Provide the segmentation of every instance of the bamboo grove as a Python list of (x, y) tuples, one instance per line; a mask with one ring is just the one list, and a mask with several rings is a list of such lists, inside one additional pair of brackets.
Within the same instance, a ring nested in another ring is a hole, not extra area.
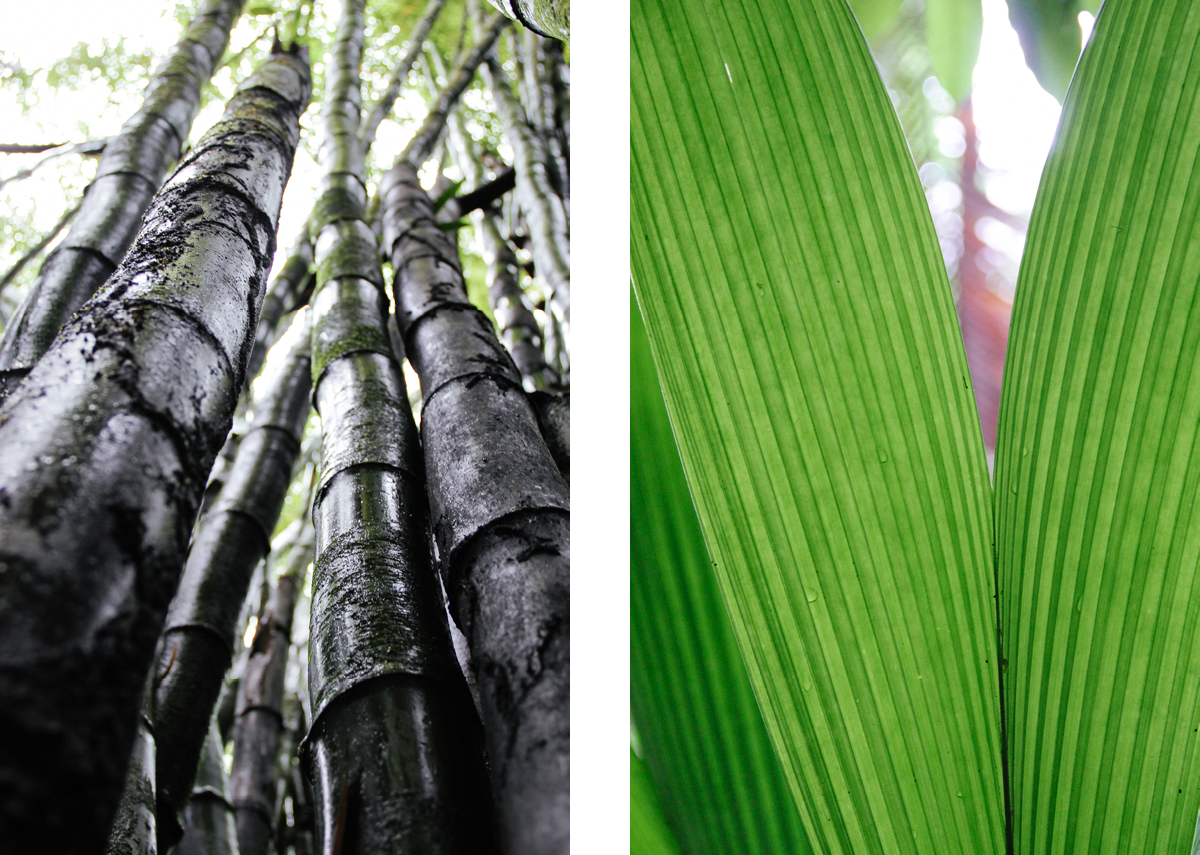
[[(566, 3), (429, 1), (426, 6), (347, 0), (319, 11), (334, 25), (328, 41), (315, 36), (313, 3), (274, 8), (268, 38), (232, 52), (230, 31), (263, 10), (234, 0), (199, 0), (177, 44), (164, 54), (118, 134), (48, 156), (99, 154), (86, 194), (18, 263), (47, 254), (25, 288), (0, 337), (0, 726), (0, 850), (76, 853), (566, 853), (569, 848), (569, 78)], [(299, 233), (279, 236), (280, 210), (298, 149), (313, 151), (320, 176)], [(219, 120), (198, 137), (192, 123), (213, 92), (212, 77), (254, 59)], [(391, 28), (396, 45), (386, 86), (368, 86), (362, 74), (369, 33)], [(400, 128), (410, 139), (393, 161), (371, 156), (413, 92), (428, 108)]]

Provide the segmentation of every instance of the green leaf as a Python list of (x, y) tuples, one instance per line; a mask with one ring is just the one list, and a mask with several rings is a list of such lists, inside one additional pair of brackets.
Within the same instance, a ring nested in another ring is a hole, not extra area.
[(864, 34), (870, 38), (890, 24), (897, 17), (901, 4), (901, 0), (850, 0), (850, 6)]
[(766, 732), (706, 550), (666, 412), (643, 323), (636, 305), (631, 304), (630, 335), (631, 424), (630, 537), (631, 707), (645, 757), (668, 815), (688, 855), (764, 854), (801, 855), (812, 851)]
[(1082, 31), (1078, 22), (1076, 5), (1062, 0), (1008, 0), (1010, 22), (1017, 33), (1027, 63), (1042, 87), (1062, 103), (1082, 48)]
[(932, 58), (933, 70), (943, 88), (959, 103), (970, 93), (974, 68), (979, 54), (983, 23), (981, 0), (925, 0), (923, 16), (927, 46)]
[(440, 211), (443, 206), (451, 199), (455, 197), (465, 182), (464, 178), (449, 184), (434, 201), (434, 211)]
[(843, 0), (644, 1), (631, 6), (631, 257), (634, 280), (697, 512), (755, 695), (810, 841), (829, 853), (998, 853), (1005, 850), (989, 475), (952, 299), (928, 209), (897, 119), (857, 26)]
[(645, 765), (631, 749), (630, 754), (630, 855), (677, 855), (680, 851), (667, 823)]
[(1200, 6), (1191, 0), (1107, 0), (1082, 58), (1042, 180), (1021, 265), (1004, 378), (996, 467), (996, 526), (1016, 852), (1168, 853), (1189, 851), (1200, 801), (1200, 529), (1198, 427), (1200, 423), (1200, 168)]

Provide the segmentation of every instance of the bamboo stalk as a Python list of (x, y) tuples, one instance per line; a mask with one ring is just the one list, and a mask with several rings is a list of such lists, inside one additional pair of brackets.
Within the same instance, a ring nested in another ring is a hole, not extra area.
[(489, 0), (490, 4), (508, 17), (519, 22), (526, 28), (540, 35), (563, 40), (569, 39), (570, 4), (569, 0)]
[(155, 807), (155, 744), (152, 721), (153, 696), (148, 679), (143, 694), (143, 703), (138, 715), (137, 733), (127, 769), (118, 809), (109, 834), (106, 855), (157, 855)]
[(273, 839), (277, 790), (280, 778), (280, 749), (283, 726), (284, 680), (291, 644), (291, 631), (296, 604), (313, 558), (314, 534), (309, 515), (296, 541), (289, 546), (284, 571), (280, 574), (265, 610), (259, 619), (246, 668), (239, 686), (233, 732), (234, 755), (230, 781), (231, 799), (236, 812), (239, 855), (265, 855)]
[(194, 148), (148, 209), (139, 238), (108, 285), (75, 317), (0, 411), (0, 563), (6, 578), (0, 611), (0, 728), (10, 749), (0, 752), (0, 823), (11, 841), (35, 841), (39, 851), (93, 852), (104, 845), (135, 733), (142, 676), (149, 668), (168, 604), (175, 590), (207, 472), (227, 432), (249, 354), (271, 256), (280, 203), (299, 135), (298, 117), (308, 97), (307, 62), (294, 56), (276, 54), (259, 69), (229, 103), (224, 116)]
[(236, 642), (236, 620), (247, 595), (252, 573), (269, 548), (271, 534), (282, 508), (310, 409), (310, 335), (301, 334), (289, 352), (279, 375), (255, 405), (252, 428), (240, 443), (226, 486), (199, 526), (165, 624), (155, 694), (155, 724), (158, 737), (158, 785), (160, 849), (172, 844), (173, 819), (185, 806), (207, 728)]
[(523, 110), (511, 91), (507, 77), (494, 57), (489, 57), (483, 68), (482, 73), (492, 92), (495, 106), (504, 126), (505, 137), (513, 149), (517, 174), (516, 198), (524, 212), (530, 233), (532, 253), (538, 276), (566, 321), (570, 320), (570, 274), (569, 223), (563, 201), (554, 191), (549, 154), (543, 142), (534, 131), (523, 114)]
[(425, 10), (415, 25), (405, 48), (389, 81), (383, 92), (364, 118), (361, 125), (359, 135), (364, 149), (369, 150), (375, 139), (379, 126), (391, 111), (433, 25), (446, 0), (430, 0)]
[(495, 15), (485, 26), (477, 42), (455, 67), (420, 127), (398, 158), (419, 165), (424, 162), (432, 153), (445, 126), (448, 116), (473, 78), (497, 39), (508, 23), (502, 15)]
[[(476, 220), (477, 231), (486, 263), (489, 299), (500, 333), (500, 337), (512, 356), (528, 391), (556, 385), (558, 380), (545, 360), (542, 333), (525, 293), (520, 287), (519, 271), (515, 252), (500, 230), (497, 216), (489, 207), (481, 206), (482, 210)], [(449, 134), (458, 168), (473, 184), (482, 185), (487, 174), (467, 129), (460, 110), (453, 110), (448, 119)], [(441, 59), (436, 51), (428, 51), (433, 67), (441, 74)], [(427, 81), (432, 89), (436, 89), (436, 81), (431, 73)], [(456, 218), (466, 212), (460, 203), (459, 209), (451, 215)], [(515, 187), (515, 171), (510, 168), (504, 172), (511, 175)]]
[(420, 377), (423, 399), (421, 430), (433, 525), (452, 614), (468, 640), (480, 694), (494, 790), (498, 802), (502, 849), (509, 853), (566, 853), (569, 843), (569, 493), (546, 447), (511, 358), (492, 334), (490, 322), (468, 301), (454, 241), (438, 227), (431, 202), (420, 186), (413, 163), (401, 160), (386, 174), (380, 186), (384, 201), (385, 246), (393, 262), (397, 316), (409, 358)]
[(233, 808), (229, 800), (227, 782), (223, 765), (223, 747), (215, 720), (210, 723), (190, 799), (185, 811), (183, 835), (172, 851), (173, 855), (239, 855)]
[(308, 673), (313, 721), (301, 758), (315, 793), (317, 850), (343, 853), (389, 852), (458, 853), (493, 851), (479, 724), (450, 643), (446, 614), (430, 560), (419, 446), (400, 368), (393, 354), (384, 322), (387, 303), (375, 237), (365, 219), (365, 172), (356, 132), (364, 0), (347, 0), (329, 62), (320, 160), (326, 171), (316, 230), (318, 285), (312, 301), (315, 402), (323, 424), (322, 470), (314, 509), (316, 541)]
[(117, 269), (142, 223), (142, 219), (171, 164), (178, 158), (198, 109), (201, 89), (211, 76), (228, 43), (230, 29), (240, 13), (243, 0), (206, 0), (178, 43), (167, 53), (148, 84), (142, 105), (105, 146), (94, 178), (86, 191), (80, 212), (60, 246), (48, 257), (24, 301), (0, 338), (0, 403), (46, 352), (60, 329)]

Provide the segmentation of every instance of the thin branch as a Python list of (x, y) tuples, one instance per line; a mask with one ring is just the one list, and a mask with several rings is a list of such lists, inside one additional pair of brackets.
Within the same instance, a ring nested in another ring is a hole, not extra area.
[(9, 154), (39, 153), (53, 149), (62, 147), (66, 143), (58, 143), (56, 144), (35, 144), (31, 145), (17, 144), (0, 144), (0, 153)]
[(0, 280), (0, 293), (19, 275), (23, 268), (40, 255), (46, 248), (72, 220), (80, 210), (81, 201), (72, 208), (63, 214), (59, 221), (44, 235), (38, 243), (22, 256), (18, 260)]
[(443, 219), (458, 219), (475, 210), (488, 208), (498, 199), (515, 187), (516, 175), (514, 167), (508, 167), (495, 178), (466, 193), (459, 195), (446, 204), (443, 209)]
[(61, 157), (76, 154), (87, 156), (98, 156), (103, 150), (108, 141), (106, 138), (86, 141), (66, 150), (58, 151), (48, 155), (29, 168), (19, 171), (9, 178), (0, 179), (0, 189), (10, 183), (28, 178), (38, 169), (51, 160)]

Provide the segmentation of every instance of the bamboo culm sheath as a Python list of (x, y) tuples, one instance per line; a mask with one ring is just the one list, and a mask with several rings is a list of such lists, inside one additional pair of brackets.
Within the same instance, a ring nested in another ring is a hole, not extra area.
[(323, 427), (322, 467), (313, 512), (316, 531), (308, 673), (314, 721), (300, 752), (315, 798), (317, 849), (345, 854), (374, 852), (483, 853), (494, 851), (480, 730), (470, 696), (453, 654), (446, 614), (432, 565), (420, 451), (402, 374), (392, 350), (385, 323), (387, 304), (375, 235), (365, 218), (366, 193), (358, 107), (364, 0), (347, 0), (328, 62), (319, 161), (325, 172), (315, 220), (318, 285), (312, 300), (315, 401)]
[(27, 297), (0, 337), (0, 399), (1, 403), (44, 353), (67, 320), (100, 288), (121, 262), (142, 223), (142, 219), (167, 171), (179, 155), (198, 110), (202, 86), (209, 80), (228, 43), (230, 28), (241, 12), (243, 0), (206, 0), (180, 40), (164, 58), (146, 89), (142, 105), (106, 145), (78, 213), (61, 245), (47, 258)]
[(179, 827), (173, 821), (185, 806), (207, 728), (230, 662), (237, 634), (235, 625), (256, 566), (269, 550), (270, 537), (282, 508), (310, 409), (310, 335), (301, 335), (286, 356), (280, 373), (255, 406), (253, 426), (241, 442), (219, 498), (200, 523), (164, 629), (155, 688), (155, 726), (158, 742), (159, 848), (172, 844)]
[(421, 429), (433, 525), (452, 614), (468, 640), (480, 694), (503, 852), (560, 855), (569, 849), (569, 492), (544, 443), (515, 366), (482, 313), (468, 302), (454, 239), (438, 227), (431, 201), (421, 188), (414, 165), (401, 160), (382, 179), (385, 238), (395, 272), (396, 313), (408, 355), (421, 381), (423, 401)]
[(182, 162), (151, 204), (138, 239), (112, 278), (65, 328), (0, 413), (0, 627), (0, 727), (6, 735), (0, 754), (0, 822), (13, 840), (58, 853), (95, 852), (108, 834), (135, 733), (142, 683), (179, 576), (208, 470), (229, 428), (251, 348), (264, 286), (274, 250), (277, 215), (299, 136), (298, 118), (310, 93), (307, 62), (294, 56), (276, 54), (246, 81), (217, 123)]

